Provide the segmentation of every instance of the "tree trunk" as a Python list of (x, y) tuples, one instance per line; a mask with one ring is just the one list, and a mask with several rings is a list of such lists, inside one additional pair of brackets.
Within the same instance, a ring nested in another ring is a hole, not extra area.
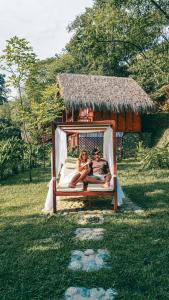
[(1, 180), (3, 180), (3, 170), (1, 170), (0, 174), (1, 172)]
[(30, 143), (29, 146), (29, 152), (30, 150), (29, 155), (29, 179), (31, 183), (32, 181), (32, 147)]
[(45, 145), (43, 143), (43, 158), (44, 170), (46, 167), (46, 163), (45, 150)]

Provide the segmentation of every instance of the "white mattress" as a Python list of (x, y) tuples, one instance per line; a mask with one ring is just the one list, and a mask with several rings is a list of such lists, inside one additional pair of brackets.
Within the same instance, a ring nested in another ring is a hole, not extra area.
[(83, 191), (83, 183), (78, 183), (75, 188), (71, 188), (67, 186), (62, 186), (58, 185), (57, 187), (57, 191), (70, 192), (78, 192)]
[(88, 184), (88, 186), (87, 190), (90, 191), (113, 191), (113, 188), (111, 187), (106, 187), (108, 188), (103, 187), (103, 184)]

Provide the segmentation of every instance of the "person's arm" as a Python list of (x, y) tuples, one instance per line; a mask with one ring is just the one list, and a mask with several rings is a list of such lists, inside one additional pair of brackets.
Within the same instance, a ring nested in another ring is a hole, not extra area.
[(88, 167), (89, 173), (90, 174), (94, 173), (93, 172), (92, 167), (92, 161), (90, 159)]
[(79, 173), (80, 163), (79, 158), (76, 162), (76, 168)]
[(81, 166), (81, 163), (79, 159), (78, 159), (76, 163), (76, 168), (78, 171), (79, 172), (80, 172), (85, 169), (85, 166)]

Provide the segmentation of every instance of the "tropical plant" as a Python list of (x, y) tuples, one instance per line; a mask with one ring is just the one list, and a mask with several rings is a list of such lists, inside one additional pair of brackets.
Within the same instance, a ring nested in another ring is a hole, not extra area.
[(0, 118), (0, 140), (6, 140), (13, 137), (18, 137), (16, 138), (21, 139), (21, 130), (17, 127), (16, 126), (10, 119), (4, 118)]
[(72, 148), (68, 153), (68, 156), (75, 158), (79, 157), (77, 156), (79, 155), (77, 146), (73, 147)]
[(12, 137), (12, 138), (5, 140), (1, 140), (0, 143), (0, 170), (1, 178), (2, 180), (4, 176), (6, 177), (10, 175), (11, 174), (17, 173), (20, 168), (22, 168), (23, 161), (24, 155), (24, 142), (19, 139), (16, 137)]
[(141, 163), (141, 167), (144, 169), (162, 169), (169, 168), (169, 143), (168, 143), (164, 146), (163, 147), (155, 146), (152, 148), (151, 149), (145, 148), (141, 142), (139, 145), (137, 154), (137, 158)]

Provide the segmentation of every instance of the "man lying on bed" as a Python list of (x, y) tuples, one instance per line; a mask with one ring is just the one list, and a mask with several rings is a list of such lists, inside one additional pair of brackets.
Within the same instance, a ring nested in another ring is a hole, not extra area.
[[(110, 185), (111, 175), (108, 163), (105, 159), (101, 158), (101, 154), (100, 150), (96, 148), (96, 149), (93, 150), (93, 158), (90, 164), (91, 169), (91, 173), (84, 179), (89, 183), (101, 183), (105, 184), (102, 186), (106, 187), (109, 187)], [(93, 182), (96, 180), (98, 182)]]

